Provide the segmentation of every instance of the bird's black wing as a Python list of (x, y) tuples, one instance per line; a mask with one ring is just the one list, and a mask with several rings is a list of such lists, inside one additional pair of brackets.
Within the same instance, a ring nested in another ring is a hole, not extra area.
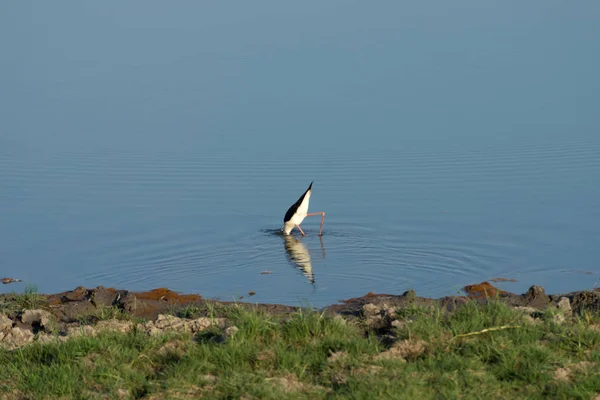
[(315, 181), (312, 181), (308, 188), (296, 202), (289, 208), (284, 217), (284, 223), (290, 220), (297, 210), (298, 209), (307, 193), (311, 190), (313, 182)]

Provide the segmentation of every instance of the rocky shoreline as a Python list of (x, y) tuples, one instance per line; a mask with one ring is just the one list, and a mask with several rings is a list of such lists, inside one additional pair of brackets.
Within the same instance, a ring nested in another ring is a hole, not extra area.
[[(160, 288), (145, 292), (134, 292), (99, 286), (92, 289), (79, 287), (71, 291), (48, 295), (34, 294), (24, 303), (23, 294), (0, 294), (0, 348), (13, 349), (35, 342), (63, 341), (81, 335), (92, 336), (102, 331), (113, 331), (126, 332), (132, 329), (154, 335), (167, 331), (187, 332), (195, 334), (209, 328), (217, 329), (224, 338), (234, 334), (237, 328), (229, 323), (227, 312), (233, 305), (252, 308), (284, 319), (300, 308), (277, 304), (262, 304), (223, 302), (206, 299), (194, 294), (180, 294), (165, 288)], [(549, 309), (555, 310), (553, 317), (558, 324), (578, 314), (600, 311), (600, 289), (572, 292), (564, 294), (546, 294), (544, 288), (532, 285), (526, 293), (516, 294), (499, 290), (488, 282), (478, 284), (465, 286), (465, 296), (448, 296), (436, 299), (420, 297), (412, 290), (399, 295), (369, 293), (361, 297), (348, 299), (336, 304), (322, 308), (318, 311), (336, 318), (357, 321), (369, 330), (383, 334), (398, 325), (397, 312), (413, 306), (432, 306), (451, 312), (471, 301), (482, 302), (499, 301), (522, 311), (531, 322), (540, 317), (542, 312)]]

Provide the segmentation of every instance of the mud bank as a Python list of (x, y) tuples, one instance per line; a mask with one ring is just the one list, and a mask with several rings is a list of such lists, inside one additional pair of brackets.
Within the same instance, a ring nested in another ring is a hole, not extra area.
[[(270, 315), (284, 319), (300, 308), (277, 304), (254, 304), (247, 302), (222, 302), (203, 298), (194, 294), (180, 294), (164, 287), (145, 292), (134, 292), (99, 286), (92, 289), (79, 287), (71, 291), (48, 295), (34, 294), (30, 299), (18, 294), (0, 294), (0, 343), (1, 347), (14, 348), (37, 341), (65, 340), (82, 334), (94, 335), (101, 330), (115, 330), (125, 332), (135, 327), (149, 334), (156, 334), (166, 330), (184, 331), (193, 334), (211, 327), (220, 328), (225, 336), (231, 334), (236, 328), (228, 323), (227, 314), (233, 304), (262, 311)], [(576, 314), (600, 311), (600, 289), (572, 292), (564, 294), (546, 294), (543, 287), (531, 286), (526, 293), (516, 294), (499, 290), (488, 282), (478, 284), (465, 286), (465, 296), (449, 296), (436, 299), (420, 297), (412, 290), (399, 295), (369, 293), (361, 297), (343, 300), (339, 303), (322, 308), (320, 312), (346, 320), (356, 320), (368, 330), (384, 333), (394, 327), (398, 312), (409, 307), (422, 306), (438, 307), (445, 311), (452, 312), (468, 302), (474, 301), (484, 303), (492, 300), (503, 302), (522, 311), (533, 319), (544, 310), (557, 309), (556, 322), (560, 323)]]

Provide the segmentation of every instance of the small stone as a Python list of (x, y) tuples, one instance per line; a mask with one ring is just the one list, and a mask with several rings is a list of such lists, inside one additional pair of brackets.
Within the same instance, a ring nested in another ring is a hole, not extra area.
[(558, 310), (565, 314), (571, 314), (572, 312), (571, 304), (569, 298), (565, 297), (561, 297), (558, 302), (557, 305)]
[(137, 299), (135, 295), (131, 292), (127, 292), (122, 295), (118, 296), (115, 301), (127, 312), (131, 313), (135, 313), (140, 306), (142, 305), (142, 301)]
[(143, 325), (148, 334), (153, 335), (159, 334), (162, 330), (167, 330), (183, 332), (188, 332), (193, 334), (204, 330), (213, 326), (224, 329), (227, 324), (227, 320), (224, 318), (209, 318), (203, 317), (193, 320), (184, 319), (170, 315), (160, 314), (154, 322), (150, 321)]
[(367, 303), (369, 304), (366, 304), (362, 307), (363, 313), (366, 316), (371, 315), (375, 315), (380, 314), (381, 310), (381, 308), (371, 303)]
[(390, 319), (394, 319), (396, 317), (397, 313), (397, 312), (396, 308), (392, 307), (389, 307), (384, 310), (385, 315), (389, 317)]
[(113, 290), (108, 290), (102, 286), (98, 286), (97, 288), (91, 291), (91, 301), (98, 307), (111, 307), (115, 302), (117, 297), (117, 293)]
[(534, 285), (530, 287), (528, 291), (524, 296), (525, 300), (527, 301), (529, 306), (534, 307), (541, 308), (546, 307), (550, 300), (548, 296), (547, 296), (543, 287)]
[(558, 325), (560, 325), (564, 323), (566, 319), (565, 318), (564, 314), (560, 313), (562, 314), (557, 314), (553, 316), (553, 322)]
[(133, 325), (132, 321), (108, 320), (104, 321), (99, 321), (94, 328), (98, 331), (108, 331), (115, 332), (126, 333), (132, 329)]
[(88, 315), (96, 311), (96, 307), (90, 302), (86, 300), (87, 301), (71, 301), (66, 303), (61, 307), (60, 312), (60, 319), (65, 322), (70, 322), (78, 319), (83, 315)]
[(534, 285), (530, 287), (527, 294), (534, 298), (545, 295), (545, 290), (543, 287), (535, 285)]
[(62, 299), (64, 302), (77, 301), (83, 301), (87, 300), (88, 292), (88, 291), (85, 287), (79, 286), (72, 291), (68, 292), (63, 295)]
[(514, 309), (528, 315), (531, 315), (538, 312), (539, 311), (532, 307), (518, 306)]
[(157, 319), (154, 323), (154, 326), (159, 329), (166, 329), (168, 328), (172, 330), (179, 331), (186, 330), (188, 323), (188, 321), (175, 316), (169, 315), (160, 314)]
[(386, 324), (384, 319), (379, 315), (373, 315), (375, 316), (370, 316), (366, 319), (366, 323), (369, 328), (375, 330), (386, 328)]
[(47, 334), (41, 333), (36, 336), (36, 342), (44, 344), (57, 342), (58, 341), (57, 336), (56, 336), (52, 334)]
[(570, 380), (570, 371), (566, 368), (558, 368), (554, 373), (554, 379), (557, 381), (561, 381), (566, 382)]
[(117, 391), (117, 395), (119, 400), (127, 399), (131, 398), (130, 397), (129, 391), (119, 388)]
[(398, 320), (394, 320), (391, 322), (391, 326), (397, 329), (406, 326), (406, 322)]
[(97, 333), (95, 329), (92, 326), (88, 325), (83, 325), (85, 326), (81, 326), (69, 327), (67, 329), (67, 336), (60, 337), (60, 340), (66, 340), (67, 337), (71, 338), (74, 337), (85, 336), (89, 336), (91, 337), (96, 335)]
[(26, 324), (33, 326), (38, 326), (43, 328), (47, 326), (51, 322), (52, 314), (47, 311), (39, 309), (35, 310), (28, 310), (24, 311), (21, 317), (21, 321)]
[(191, 329), (192, 333), (196, 333), (204, 330), (210, 327), (214, 326), (223, 329), (227, 326), (227, 320), (224, 318), (212, 318), (202, 317), (197, 319), (190, 321)]
[(235, 326), (230, 326), (224, 330), (224, 333), (227, 338), (230, 338), (234, 336), (239, 330), (239, 328)]
[(7, 331), (11, 329), (13, 325), (13, 321), (9, 318), (6, 316), (2, 314), (0, 314), (0, 333), (4, 331)]
[(10, 349), (21, 347), (29, 343), (33, 342), (34, 338), (33, 332), (29, 330), (16, 327), (14, 327), (5, 335), (1, 342), (2, 345)]

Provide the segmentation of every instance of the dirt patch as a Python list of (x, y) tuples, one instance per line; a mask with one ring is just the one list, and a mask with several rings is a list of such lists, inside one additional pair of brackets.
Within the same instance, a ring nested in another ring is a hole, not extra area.
[(352, 369), (351, 374), (352, 375), (359, 375), (357, 376), (364, 375), (373, 375), (378, 373), (382, 371), (384, 367), (374, 365), (370, 365), (368, 366), (363, 368), (363, 367)]
[(404, 340), (397, 342), (389, 349), (379, 354), (374, 357), (375, 360), (389, 359), (410, 360), (416, 359), (420, 355), (424, 352), (426, 348), (427, 342), (420, 340)]
[(176, 340), (172, 340), (165, 343), (157, 352), (159, 354), (163, 356), (173, 356), (180, 357), (184, 355), (189, 346), (190, 343), (191, 342), (177, 339)]
[(553, 375), (556, 381), (569, 382), (571, 381), (574, 374), (582, 374), (586, 375), (592, 369), (596, 368), (596, 364), (591, 362), (585, 361), (577, 363), (568, 365), (564, 367), (556, 369)]
[(347, 361), (349, 358), (349, 354), (345, 351), (337, 351), (332, 353), (331, 353), (329, 357), (328, 358), (328, 362), (332, 363), (343, 362)]
[(332, 390), (321, 386), (309, 384), (299, 381), (297, 377), (293, 374), (289, 374), (283, 377), (267, 378), (267, 381), (271, 382), (274, 386), (286, 393), (305, 392), (328, 392)]

